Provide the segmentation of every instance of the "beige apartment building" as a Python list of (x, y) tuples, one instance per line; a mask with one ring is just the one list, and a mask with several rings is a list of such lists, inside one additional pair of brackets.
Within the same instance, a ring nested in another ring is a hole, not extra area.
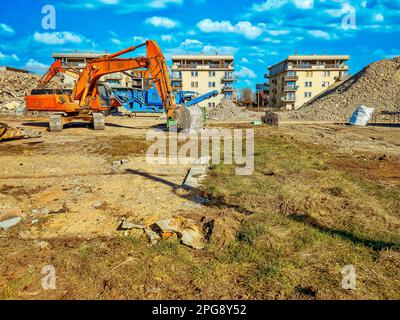
[(268, 108), (272, 110), (293, 110), (297, 109), (307, 102), (326, 90), (339, 78), (348, 72), (349, 68), (346, 64), (350, 57), (346, 55), (294, 55), (268, 68), (269, 73), (264, 76), (269, 79), (269, 87), (270, 85)]
[(232, 100), (236, 100), (236, 93), (233, 85), (238, 80), (234, 73), (234, 56), (230, 55), (174, 55), (172, 58), (172, 85), (177, 90), (193, 91), (198, 92), (200, 95), (216, 90), (220, 93), (215, 97), (198, 104), (202, 107), (215, 107), (223, 98)]
[[(142, 78), (142, 75), (140, 71), (132, 70), (133, 71), (122, 72), (110, 74), (103, 77), (99, 80), (106, 82), (112, 86), (118, 86), (135, 88), (139, 90), (146, 90), (149, 86), (146, 80)], [(105, 53), (81, 53), (76, 52), (72, 53), (53, 53), (52, 56), (55, 59), (61, 59), (63, 64), (64, 68), (69, 69), (73, 69), (77, 70), (81, 72), (91, 60), (98, 57), (107, 54)], [(64, 74), (64, 83), (75, 83), (75, 79), (68, 75)]]

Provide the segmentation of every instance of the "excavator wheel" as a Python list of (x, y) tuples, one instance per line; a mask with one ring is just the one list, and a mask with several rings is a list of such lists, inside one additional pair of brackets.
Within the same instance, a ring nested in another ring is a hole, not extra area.
[(93, 113), (92, 117), (93, 129), (96, 130), (105, 130), (105, 119), (103, 114), (101, 113)]
[(60, 132), (63, 130), (63, 126), (62, 115), (56, 114), (49, 116), (49, 131), (52, 132)]

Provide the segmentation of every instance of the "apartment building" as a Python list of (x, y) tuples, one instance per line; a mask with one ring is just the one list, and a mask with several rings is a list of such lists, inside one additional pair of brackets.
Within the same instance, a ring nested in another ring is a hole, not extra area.
[[(112, 86), (131, 87), (140, 90), (146, 90), (149, 86), (149, 82), (142, 78), (142, 73), (139, 71), (134, 70), (130, 71), (110, 74), (102, 77), (100, 80), (106, 82)], [(63, 63), (64, 68), (69, 69), (73, 69), (78, 70), (80, 73), (90, 61), (98, 57), (107, 54), (105, 53), (77, 53), (53, 53), (52, 56), (55, 60), (57, 59), (61, 59)], [(68, 75), (64, 74), (64, 83), (74, 83), (75, 79)]]
[(214, 90), (219, 92), (218, 96), (198, 104), (202, 107), (214, 107), (224, 98), (234, 100), (236, 99), (236, 93), (234, 88), (234, 84), (238, 79), (234, 74), (234, 57), (231, 55), (174, 55), (172, 58), (172, 84), (175, 90), (195, 91), (200, 94), (204, 94)]
[(293, 110), (297, 109), (307, 102), (326, 90), (339, 78), (348, 72), (349, 68), (346, 64), (350, 57), (347, 55), (294, 55), (268, 68), (269, 73), (264, 76), (269, 79), (270, 90), (269, 95), (268, 109), (275, 110)]

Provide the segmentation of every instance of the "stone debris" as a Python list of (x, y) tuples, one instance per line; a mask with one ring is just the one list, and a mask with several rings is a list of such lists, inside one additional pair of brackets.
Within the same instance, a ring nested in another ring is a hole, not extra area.
[(14, 217), (0, 222), (0, 229), (7, 230), (15, 226), (21, 222), (22, 220), (22, 218), (20, 217)]
[(111, 168), (111, 171), (115, 171), (122, 166), (128, 163), (130, 161), (126, 159), (122, 159), (122, 160), (113, 161)]
[(259, 120), (265, 113), (249, 111), (242, 107), (238, 107), (233, 101), (223, 99), (218, 105), (211, 109), (207, 111), (207, 118), (211, 120), (221, 121), (238, 120)]
[(204, 237), (200, 229), (193, 220), (188, 219), (178, 216), (171, 219), (166, 219), (158, 221), (150, 227), (151, 229), (160, 235), (167, 234), (171, 235), (176, 234), (181, 243), (194, 249), (201, 250), (204, 248)]
[(400, 111), (400, 56), (391, 60), (385, 59), (371, 64), (338, 86), (331, 88), (296, 111), (279, 113), (279, 120), (317, 121), (340, 122), (347, 122), (356, 108), (361, 105), (374, 108), (376, 113), (384, 111)]
[[(9, 114), (16, 114), (25, 112), (25, 96), (30, 94), (32, 90), (36, 88), (41, 77), (40, 75), (9, 71), (0, 71), (0, 113)], [(70, 89), (72, 86), (62, 83), (59, 77), (54, 77), (50, 83), (45, 88), (57, 88)]]
[(170, 219), (166, 219), (160, 220), (148, 226), (141, 223), (133, 223), (123, 220), (117, 230), (126, 232), (133, 229), (142, 230), (147, 237), (151, 246), (155, 245), (162, 239), (170, 240), (175, 238), (185, 245), (194, 249), (200, 250), (204, 248), (204, 237), (201, 228), (199, 228), (193, 220), (184, 218), (180, 216), (177, 216)]
[(34, 240), (34, 246), (38, 247), (38, 248), (43, 250), (45, 249), (49, 249), (50, 247), (50, 243), (46, 241), (36, 240)]

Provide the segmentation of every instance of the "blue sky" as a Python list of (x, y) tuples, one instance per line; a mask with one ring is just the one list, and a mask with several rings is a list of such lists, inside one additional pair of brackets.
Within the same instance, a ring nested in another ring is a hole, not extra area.
[[(41, 1), (16, 0), (0, 2), (0, 64), (27, 68), (33, 71), (43, 73), (52, 61), (51, 52), (73, 51), (114, 52), (129, 46), (142, 43), (146, 39), (155, 39), (161, 46), (167, 59), (177, 53), (234, 53), (236, 62), (235, 67), (240, 78), (237, 87), (252, 86), (266, 81), (263, 76), (267, 71), (267, 67), (296, 52), (300, 54), (350, 54), (351, 73), (355, 73), (368, 63), (384, 58), (389, 58), (400, 54), (400, 0), (224, 0), (87, 0)], [(42, 8), (46, 5), (53, 5), (56, 10), (56, 30), (45, 30), (42, 26)]]

